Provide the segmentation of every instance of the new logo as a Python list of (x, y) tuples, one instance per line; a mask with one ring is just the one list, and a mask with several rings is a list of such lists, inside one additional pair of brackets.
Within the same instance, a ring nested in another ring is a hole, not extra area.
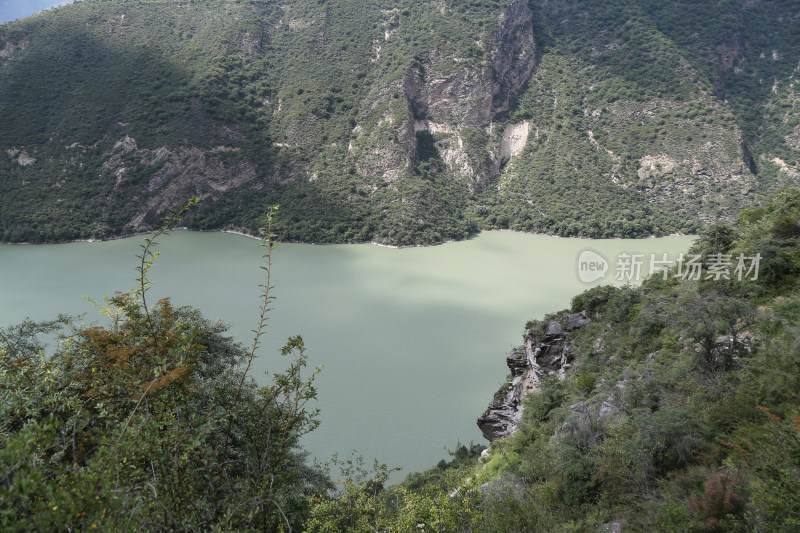
[(585, 250), (578, 256), (578, 275), (581, 281), (585, 283), (590, 283), (604, 277), (608, 270), (609, 266), (607, 260), (599, 254), (590, 250)]

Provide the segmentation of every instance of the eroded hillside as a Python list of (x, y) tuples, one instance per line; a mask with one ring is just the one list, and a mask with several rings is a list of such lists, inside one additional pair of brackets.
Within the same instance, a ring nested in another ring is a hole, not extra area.
[(800, 55), (800, 19), (788, 4), (776, 2), (737, 2), (713, 6), (651, 2), (538, 2), (487, 0), (471, 2), (375, 2), (344, 0), (310, 3), (292, 0), (281, 3), (212, 0), (201, 2), (82, 2), (0, 26), (0, 240), (43, 241), (106, 237), (149, 229), (169, 209), (192, 195), (203, 200), (189, 226), (200, 229), (236, 228), (256, 232), (266, 204), (282, 204), (282, 239), (323, 242), (371, 240), (396, 244), (428, 243), (463, 238), (479, 228), (503, 228), (592, 237), (631, 236), (694, 231), (701, 222), (731, 217), (774, 187), (799, 180), (800, 142), (795, 84)]

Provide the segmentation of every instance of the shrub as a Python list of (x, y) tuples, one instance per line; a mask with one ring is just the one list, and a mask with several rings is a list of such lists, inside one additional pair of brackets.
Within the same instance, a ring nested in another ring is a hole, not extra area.
[(739, 513), (743, 510), (745, 499), (741, 492), (743, 484), (740, 471), (733, 472), (726, 470), (719, 470), (711, 475), (705, 484), (703, 494), (700, 499), (690, 498), (690, 507), (699, 517), (701, 521), (700, 528), (704, 531), (714, 532), (728, 530), (722, 523), (728, 516)]

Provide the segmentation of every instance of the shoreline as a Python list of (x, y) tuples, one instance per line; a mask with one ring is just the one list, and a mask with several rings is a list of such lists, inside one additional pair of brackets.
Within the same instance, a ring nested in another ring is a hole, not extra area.
[[(31, 246), (42, 245), (53, 245), (77, 243), (97, 243), (108, 242), (141, 236), (152, 235), (156, 231), (149, 231), (145, 232), (138, 232), (124, 235), (120, 235), (99, 239), (76, 239), (60, 241), (26, 242), (4, 242), (0, 241), (0, 245), (18, 246), (33, 245)], [(176, 228), (172, 231), (187, 231), (199, 233), (213, 233), (215, 232), (233, 234), (258, 240), (262, 240), (260, 237), (236, 230), (204, 230), (192, 229), (182, 226)]]
[[(595, 238), (589, 237), (565, 237), (557, 235), (519, 231), (510, 229), (483, 229), (462, 240), (456, 240), (452, 239), (430, 244), (402, 245), (387, 244), (374, 241), (321, 243), (301, 241), (277, 241), (276, 244), (307, 244), (317, 246), (363, 244), (368, 244), (391, 249), (398, 249), (432, 247), (451, 243), (468, 241), (486, 232), (509, 232), (563, 239), (584, 239), (601, 241), (618, 239), (623, 240), (642, 240), (669, 237), (677, 237), (694, 236), (691, 234), (673, 233), (661, 236), (652, 235), (634, 238), (626, 237)], [(142, 236), (151, 235), (156, 231), (148, 231), (108, 237), (101, 239), (77, 239), (61, 241), (27, 242), (0, 242), (0, 246), (4, 245), (17, 246), (54, 245), (76, 243), (100, 243)], [(209, 230), (191, 229), (185, 226), (177, 227), (172, 231), (186, 231), (200, 233), (223, 233), (241, 236), (256, 240), (262, 240), (262, 237), (250, 234), (240, 230), (228, 229), (217, 229)]]

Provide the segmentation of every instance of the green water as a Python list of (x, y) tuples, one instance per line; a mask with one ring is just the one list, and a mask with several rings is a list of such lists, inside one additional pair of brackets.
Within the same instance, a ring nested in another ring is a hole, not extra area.
[[(274, 251), (273, 280), (275, 301), (254, 376), (263, 380), (265, 371), (283, 363), (277, 351), (289, 335), (302, 334), (312, 364), (325, 366), (318, 381), (322, 426), (304, 440), (307, 447), (320, 459), (357, 450), (370, 462), (374, 458), (406, 472), (428, 468), (446, 456), (445, 447), (454, 448), (457, 442), (485, 442), (475, 422), (507, 375), (505, 353), (520, 342), (525, 321), (568, 306), (572, 296), (589, 286), (578, 279), (576, 258), (588, 247), (606, 257), (611, 264), (607, 280), (614, 278), (614, 260), (619, 252), (676, 255), (690, 246), (692, 236), (641, 240), (603, 240), (569, 239), (508, 232), (487, 232), (467, 241), (426, 248), (390, 249), (367, 244), (326, 246), (283, 244)], [(103, 295), (128, 290), (133, 284), (141, 237), (100, 243), (24, 246), (0, 245), (0, 327), (19, 322), (23, 318), (48, 319), (60, 312), (83, 315), (86, 322), (101, 321), (96, 309), (81, 297), (101, 299)], [(262, 249), (254, 239), (229, 234), (180, 232), (161, 239), (161, 254), (151, 272), (152, 298), (170, 296), (175, 304), (197, 306), (210, 318), (221, 318), (234, 324), (233, 331), (241, 342), (249, 344), (258, 315)]]

